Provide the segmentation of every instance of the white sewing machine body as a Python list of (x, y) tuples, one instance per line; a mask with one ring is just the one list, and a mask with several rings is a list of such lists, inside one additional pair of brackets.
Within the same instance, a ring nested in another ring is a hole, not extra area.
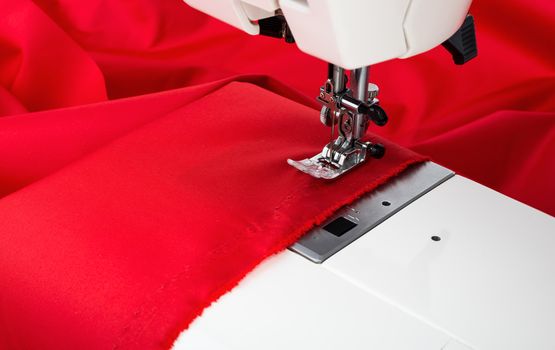
[(354, 69), (396, 58), (406, 58), (429, 50), (439, 45), (451, 36), (460, 27), (468, 12), (472, 0), (286, 0), (184, 0), (191, 6), (247, 32), (253, 35), (259, 34), (260, 29), (257, 20), (273, 16), (277, 9), (281, 10), (287, 21), (300, 50), (321, 59), (347, 69)]
[(555, 350), (555, 219), (547, 215), (465, 178), (456, 175), (421, 197), (322, 263), (316, 264), (289, 250), (265, 261), (233, 290), (211, 306), (178, 338), (173, 350), (277, 350), (290, 349), (471, 350), (520, 350), (524, 349)]
[[(408, 175), (402, 175), (351, 206), (340, 211), (326, 223), (300, 239), (292, 248), (264, 262), (233, 290), (211, 306), (177, 340), (173, 350), (375, 349), (380, 350), (490, 350), (555, 349), (555, 218), (545, 214), (431, 163), (427, 163)], [(383, 155), (383, 145), (360, 142), (371, 121), (378, 126), (384, 126), (388, 118), (378, 105), (376, 85), (368, 84), (368, 65), (392, 59), (409, 57), (431, 49), (448, 40), (447, 46), (457, 64), (463, 64), (477, 55), (473, 19), (467, 15), (471, 0), (184, 0), (190, 5), (251, 34), (263, 34), (295, 41), (302, 51), (330, 62), (328, 77), (317, 98), (323, 105), (319, 118), (325, 126), (338, 129), (339, 137), (325, 146), (321, 154), (302, 161), (288, 161), (291, 165), (315, 177), (331, 178), (340, 176), (365, 160), (367, 153), (376, 159)], [(344, 228), (336, 232), (338, 221)], [(349, 80), (344, 70), (351, 70)]]
[(318, 155), (301, 160), (287, 160), (290, 165), (314, 177), (326, 179), (332, 179), (342, 175), (370, 158), (382, 158), (386, 149), (380, 144), (362, 140), (370, 124), (382, 127), (388, 123), (388, 115), (379, 105), (377, 84), (369, 84), (369, 66), (386, 60), (409, 57), (429, 50), (442, 44), (452, 53), (455, 64), (463, 64), (477, 56), (477, 49), (473, 17), (467, 14), (472, 0), (244, 0), (185, 0), (189, 5), (247, 32), (284, 39), (289, 43), (295, 42), (302, 51), (328, 62), (328, 77), (320, 89), (317, 99), (322, 105), (320, 116), (321, 123), (332, 130), (330, 141)]

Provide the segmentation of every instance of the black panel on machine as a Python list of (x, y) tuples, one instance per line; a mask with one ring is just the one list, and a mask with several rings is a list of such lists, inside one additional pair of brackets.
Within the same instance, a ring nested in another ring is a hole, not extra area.
[(323, 227), (323, 229), (329, 232), (338, 237), (340, 237), (353, 228), (357, 226), (357, 224), (343, 217), (340, 217)]

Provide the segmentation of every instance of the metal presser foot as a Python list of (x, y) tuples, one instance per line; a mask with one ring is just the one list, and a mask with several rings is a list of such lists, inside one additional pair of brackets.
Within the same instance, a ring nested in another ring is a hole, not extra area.
[[(321, 153), (309, 158), (298, 161), (288, 159), (288, 164), (316, 178), (331, 179), (339, 176), (365, 161), (368, 157), (381, 158), (385, 153), (385, 148), (381, 144), (359, 141), (366, 133), (370, 120), (379, 126), (385, 125), (388, 120), (386, 113), (378, 104), (378, 87), (373, 84), (368, 84), (368, 67), (352, 70), (350, 74), (350, 88), (347, 88), (347, 79), (344, 68), (329, 64), (328, 79), (321, 88), (317, 100), (323, 104), (320, 115), (321, 122), (331, 128), (330, 142), (324, 147)], [(335, 130), (337, 129), (338, 137), (334, 140)]]

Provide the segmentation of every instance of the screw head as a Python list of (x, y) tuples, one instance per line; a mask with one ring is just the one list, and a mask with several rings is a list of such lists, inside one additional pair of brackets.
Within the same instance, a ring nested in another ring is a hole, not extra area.
[(370, 83), (368, 85), (368, 92), (369, 98), (368, 96), (369, 101), (371, 101), (375, 99), (378, 96), (379, 92), (379, 88), (376, 84)]

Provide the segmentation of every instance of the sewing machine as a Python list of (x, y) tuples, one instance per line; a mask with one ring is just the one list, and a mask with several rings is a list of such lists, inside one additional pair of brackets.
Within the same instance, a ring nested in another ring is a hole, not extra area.
[(386, 113), (379, 105), (377, 84), (369, 84), (369, 66), (389, 59), (410, 57), (429, 50), (443, 43), (453, 55), (456, 64), (462, 64), (475, 57), (477, 53), (473, 18), (467, 15), (471, 0), (388, 0), (386, 6), (381, 0), (331, 0), (319, 1), (297, 0), (247, 0), (243, 1), (219, 0), (185, 0), (190, 5), (253, 35), (259, 34), (283, 39), (289, 43), (296, 43), (300, 50), (329, 62), (328, 77), (321, 88), (317, 98), (322, 105), (320, 119), (324, 125), (331, 128), (330, 142), (314, 157), (300, 161), (288, 160), (289, 164), (317, 178), (334, 179), (365, 161), (368, 157), (381, 158), (386, 151), (382, 145), (362, 140), (370, 123), (383, 127), (388, 121)]
[[(344, 209), (310, 232), (288, 250), (264, 262), (237, 287), (209, 308), (177, 339), (174, 350), (289, 349), (431, 349), (458, 350), (481, 349), (555, 349), (555, 343), (555, 220), (549, 216), (456, 174), (431, 161), (411, 169)], [(329, 62), (328, 77), (316, 97), (321, 104), (320, 119), (330, 130), (330, 141), (316, 156), (299, 161), (288, 160), (289, 164), (314, 177), (333, 180), (370, 158), (381, 158), (387, 150), (379, 144), (363, 140), (369, 125), (384, 126), (389, 119), (379, 104), (377, 86), (369, 82), (369, 66), (390, 59), (411, 57), (442, 44), (452, 53), (455, 63), (463, 64), (477, 55), (473, 18), (467, 14), (471, 0), (184, 0), (190, 5), (251, 34), (272, 36), (297, 45), (300, 50)]]

